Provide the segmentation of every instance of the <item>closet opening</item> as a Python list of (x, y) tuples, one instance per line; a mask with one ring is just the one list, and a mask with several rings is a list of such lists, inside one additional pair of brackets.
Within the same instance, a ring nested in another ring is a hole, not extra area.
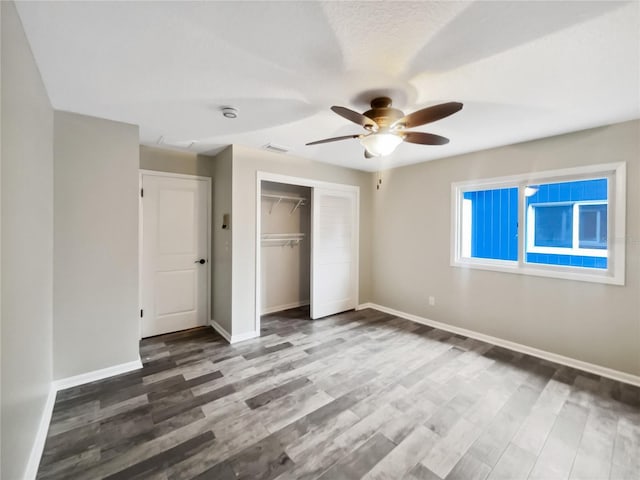
[(262, 334), (261, 315), (280, 315), (284, 321), (288, 318), (315, 320), (356, 308), (358, 304), (359, 240), (359, 186), (333, 183), (258, 171), (256, 181), (256, 217), (255, 333)]
[(312, 189), (309, 187), (269, 181), (261, 181), (260, 190), (260, 230), (259, 234), (260, 244), (260, 316), (281, 314), (283, 318), (310, 319), (311, 248), (311, 213)]

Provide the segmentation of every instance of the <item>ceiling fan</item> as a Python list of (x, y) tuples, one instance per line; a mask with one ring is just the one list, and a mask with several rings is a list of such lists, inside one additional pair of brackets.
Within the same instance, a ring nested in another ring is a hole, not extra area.
[(349, 139), (359, 139), (365, 150), (364, 154), (366, 158), (388, 155), (403, 141), (411, 143), (427, 145), (443, 145), (449, 142), (447, 138), (437, 135), (423, 132), (407, 131), (407, 129), (433, 122), (449, 116), (462, 109), (463, 104), (458, 102), (449, 102), (425, 108), (406, 115), (400, 110), (392, 107), (392, 100), (388, 97), (379, 97), (371, 100), (371, 109), (362, 114), (341, 106), (332, 106), (331, 110), (341, 116), (363, 127), (367, 133), (342, 136), (325, 139), (308, 143), (305, 145), (313, 145)]

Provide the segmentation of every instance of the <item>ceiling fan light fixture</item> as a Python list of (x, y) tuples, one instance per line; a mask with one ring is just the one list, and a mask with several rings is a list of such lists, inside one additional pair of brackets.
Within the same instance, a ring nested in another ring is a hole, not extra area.
[(385, 156), (391, 154), (403, 140), (403, 138), (397, 134), (385, 132), (387, 133), (374, 133), (361, 137), (360, 141), (363, 147), (373, 156)]

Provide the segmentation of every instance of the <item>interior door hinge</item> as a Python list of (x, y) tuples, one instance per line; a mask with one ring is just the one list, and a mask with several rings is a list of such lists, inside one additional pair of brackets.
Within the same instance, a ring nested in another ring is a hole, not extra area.
[(144, 190), (142, 187), (140, 190), (140, 196), (142, 197), (144, 196), (143, 192), (144, 194)]
[(141, 309), (140, 312), (140, 316), (142, 319), (143, 315), (143, 309)]

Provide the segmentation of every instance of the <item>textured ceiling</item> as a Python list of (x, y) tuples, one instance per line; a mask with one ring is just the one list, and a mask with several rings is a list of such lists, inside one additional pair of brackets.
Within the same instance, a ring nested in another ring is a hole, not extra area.
[[(288, 147), (295, 155), (371, 171), (473, 151), (636, 118), (640, 118), (640, 3), (607, 1), (411, 2), (19, 2), (17, 7), (54, 108), (140, 125), (141, 143), (154, 144), (161, 138), (165, 145), (211, 153), (232, 142), (258, 148), (270, 142)], [(446, 147), (403, 144), (389, 157), (366, 159), (357, 140), (306, 147), (308, 141), (361, 132), (361, 128), (330, 112), (329, 107), (336, 104), (364, 112), (373, 96), (386, 92), (405, 113), (441, 102), (461, 101), (465, 109), (449, 118), (416, 129), (450, 137), (451, 141)], [(229, 105), (239, 109), (238, 119), (223, 119), (219, 108)]]

